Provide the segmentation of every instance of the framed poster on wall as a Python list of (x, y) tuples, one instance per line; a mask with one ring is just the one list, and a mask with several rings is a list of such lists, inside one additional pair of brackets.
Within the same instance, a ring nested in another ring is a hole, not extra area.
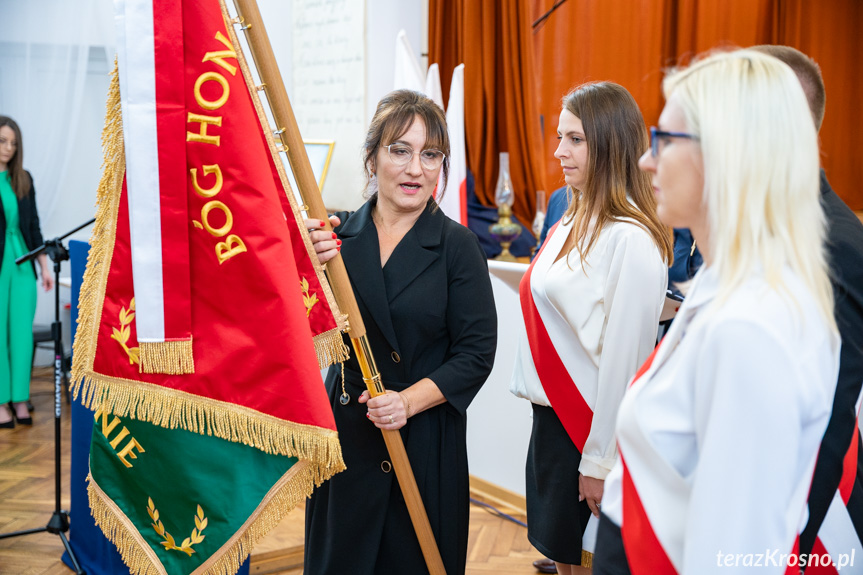
[(324, 184), (332, 157), (335, 143), (335, 141), (315, 140), (304, 140), (304, 146), (313, 170), (319, 189), (323, 190)]
[[(304, 140), (304, 146), (312, 168), (319, 190), (323, 191), (324, 185), (332, 158), (335, 142), (332, 140)], [(280, 154), (283, 162), (290, 186), (299, 205), (305, 205), (299, 192), (298, 186), (286, 154)]]

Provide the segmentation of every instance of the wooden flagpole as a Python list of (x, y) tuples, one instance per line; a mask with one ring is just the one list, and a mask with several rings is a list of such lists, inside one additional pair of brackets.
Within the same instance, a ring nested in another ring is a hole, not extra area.
[[(325, 222), (325, 230), (332, 231), (327, 214), (278, 66), (255, 0), (234, 0), (242, 29), (246, 34), (250, 49), (269, 104), (301, 195), (311, 218)], [(399, 431), (381, 430), (402, 492), (427, 565), (431, 575), (445, 575), (445, 570)], [(342, 312), (348, 315), (348, 332), (368, 390), (372, 398), (386, 392), (375, 363), (365, 329), (341, 255), (326, 263), (326, 270), (336, 300)]]

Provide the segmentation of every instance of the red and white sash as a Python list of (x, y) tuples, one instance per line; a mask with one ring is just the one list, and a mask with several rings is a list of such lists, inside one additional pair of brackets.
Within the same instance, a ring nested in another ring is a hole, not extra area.
[[(632, 575), (678, 575), (679, 571), (673, 563), (666, 549), (660, 541), (654, 524), (645, 508), (642, 497), (637, 488), (630, 468), (627, 464), (625, 450), (618, 444), (623, 469), (622, 486), (622, 512), (621, 535), (625, 552)], [(651, 369), (660, 349), (662, 349), (661, 357), (656, 366), (658, 368), (679, 343), (681, 328), (679, 324), (655, 349), (638, 371), (629, 386), (634, 387), (643, 376), (647, 375), (645, 381), (649, 380), (655, 369)], [(673, 508), (678, 501), (670, 500), (661, 505), (668, 516), (660, 519), (666, 522), (669, 518), (682, 517), (680, 510)], [(785, 575), (798, 575), (798, 567), (795, 565), (789, 565)], [(799, 535), (791, 551), (791, 555), (799, 555)], [(671, 481), (672, 477), (661, 477), (660, 481)], [(655, 500), (650, 507), (657, 508)], [(680, 317), (681, 322), (685, 322), (687, 318)], [(666, 339), (668, 345), (663, 349)]]
[(811, 555), (817, 555), (822, 558), (830, 555), (832, 565), (821, 565), (821, 559), (818, 560), (818, 564), (811, 564), (805, 573), (814, 575), (839, 574), (836, 566), (841, 564), (846, 567), (852, 567), (848, 562), (853, 557), (855, 562), (854, 566), (857, 570), (863, 561), (863, 542), (856, 530), (848, 506), (855, 484), (859, 481), (858, 474), (860, 433), (858, 416), (858, 424), (855, 428), (851, 443), (844, 458), (842, 475), (839, 486), (818, 533)]
[[(676, 575), (677, 571), (657, 538), (633, 481), (619, 444), (617, 449), (621, 455), (621, 463), (623, 467), (622, 497), (623, 505), (623, 519), (621, 527), (621, 534), (625, 551), (628, 559), (632, 575)], [(650, 368), (661, 345), (660, 343), (637, 372), (630, 385), (634, 385)]]
[(561, 329), (562, 318), (546, 295), (543, 284), (544, 277), (566, 240), (567, 233), (555, 234), (561, 224), (557, 223), (550, 231), (547, 240), (531, 264), (520, 282), (519, 293), (532, 360), (540, 381), (552, 407), (578, 450), (582, 452), (591, 428), (593, 413), (560, 354), (565, 352), (566, 345), (573, 346), (571, 330)]

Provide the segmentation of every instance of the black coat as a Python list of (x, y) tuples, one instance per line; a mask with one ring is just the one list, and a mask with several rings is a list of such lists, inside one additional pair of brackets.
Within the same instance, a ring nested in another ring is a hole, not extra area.
[[(19, 226), (28, 250), (30, 251), (40, 246), (44, 243), (40, 228), (40, 224), (36, 206), (35, 195), (35, 188), (31, 175), (30, 180), (30, 190), (24, 197), (18, 199)], [(5, 248), (5, 241), (7, 225), (5, 211), (0, 208), (0, 264), (2, 264), (2, 260)], [(35, 272), (35, 260), (31, 260), (31, 264)]]
[[(400, 432), (448, 574), (457, 575), (465, 571), (468, 535), (469, 493), (466, 436), (466, 409), (492, 370), (497, 338), (496, 311), (485, 257), (473, 232), (428, 207), (393, 252), (382, 270), (378, 237), (372, 218), (373, 199), (354, 213), (337, 213), (344, 223), (336, 230), (343, 242), (342, 253), (382, 380), (387, 389), (399, 391), (428, 376), (436, 384), (448, 401), (411, 417)], [(305, 575), (360, 575), (401, 573), (420, 574), (427, 571), (394, 471), (389, 471), (389, 459), (380, 430), (366, 419), (367, 407), (356, 402), (365, 387), (354, 355), (345, 363), (345, 387), (351, 399), (347, 406), (340, 405), (341, 381), (339, 366), (331, 367), (326, 380), (347, 469), (317, 488), (306, 507)]]
[[(835, 304), (835, 315), (842, 342), (838, 380), (831, 416), (819, 452), (809, 497), (809, 520), (800, 538), (800, 553), (809, 553), (841, 480), (843, 460), (852, 440), (861, 442), (857, 426), (856, 404), (863, 384), (863, 224), (831, 188), (822, 169), (821, 176), (821, 201), (828, 226), (827, 251)], [(858, 472), (848, 507), (857, 534), (863, 533), (863, 455), (858, 460)]]

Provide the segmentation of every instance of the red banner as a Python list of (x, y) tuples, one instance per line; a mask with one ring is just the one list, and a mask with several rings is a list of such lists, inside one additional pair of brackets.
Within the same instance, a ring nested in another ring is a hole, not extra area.
[[(118, 116), (106, 125), (106, 170), (100, 189), (100, 207), (82, 292), (80, 325), (76, 344), (75, 391), (83, 388), (87, 407), (99, 406), (119, 416), (127, 415), (170, 428), (178, 427), (249, 444), (268, 452), (301, 456), (326, 450), (329, 463), (341, 466), (334, 422), (321, 379), (313, 335), (326, 338), (331, 346), (342, 347), (337, 313), (318, 261), (309, 255), (311, 245), (299, 219), (296, 203), (290, 194), (262, 112), (232, 30), (227, 27), (218, 0), (182, 2), (183, 61), (166, 63), (181, 67), (185, 104), (180, 142), (172, 130), (159, 131), (159, 147), (185, 155), (185, 186), (174, 186), (187, 205), (187, 223), (194, 373), (175, 375), (139, 372), (128, 217), (121, 139), (110, 134), (122, 130)], [(159, 19), (170, 15), (153, 6), (154, 30), (160, 31)], [(162, 230), (163, 251), (170, 250), (173, 230)], [(164, 62), (156, 62), (156, 70), (165, 69)]]

